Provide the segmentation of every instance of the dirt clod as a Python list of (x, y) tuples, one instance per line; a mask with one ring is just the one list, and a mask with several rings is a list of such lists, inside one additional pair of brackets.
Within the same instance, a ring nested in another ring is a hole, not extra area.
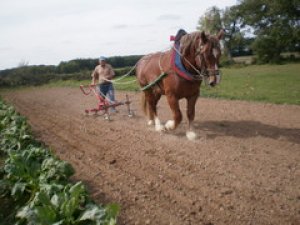
[(116, 163), (117, 161), (118, 160), (114, 159), (110, 161), (109, 160), (109, 164), (111, 164), (111, 165)]

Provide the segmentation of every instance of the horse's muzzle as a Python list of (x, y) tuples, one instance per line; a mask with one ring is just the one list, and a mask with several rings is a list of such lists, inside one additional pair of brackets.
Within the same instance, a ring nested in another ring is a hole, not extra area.
[(216, 83), (215, 81), (211, 81), (210, 83), (209, 81), (209, 85), (212, 87), (213, 87), (217, 84)]
[(209, 76), (214, 78), (212, 79), (210, 79), (209, 84), (212, 88), (213, 87), (220, 83), (221, 81), (221, 75), (220, 70), (215, 70), (214, 73), (210, 73), (213, 74)]
[(206, 78), (206, 84), (208, 84), (212, 87), (213, 87), (220, 83), (221, 81), (221, 70), (205, 70), (204, 75)]

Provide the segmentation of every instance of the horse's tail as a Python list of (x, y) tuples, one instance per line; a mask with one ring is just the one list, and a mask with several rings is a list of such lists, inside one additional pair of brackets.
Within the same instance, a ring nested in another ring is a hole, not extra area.
[(142, 108), (146, 116), (148, 113), (148, 104), (146, 100), (145, 93), (143, 93), (141, 101)]

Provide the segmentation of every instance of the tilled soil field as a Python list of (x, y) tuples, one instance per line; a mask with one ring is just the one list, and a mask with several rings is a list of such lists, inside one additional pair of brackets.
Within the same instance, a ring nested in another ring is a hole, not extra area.
[[(92, 96), (84, 96), (77, 88), (34, 88), (24, 90), (2, 93), (3, 98), (13, 104), (20, 113), (27, 117), (37, 139), (41, 140), (53, 149), (59, 157), (70, 162), (77, 169), (73, 180), (84, 180), (96, 202), (106, 203), (115, 202), (121, 205), (121, 209), (118, 224), (123, 225), (147, 224), (160, 225), (180, 225), (191, 224), (195, 225), (244, 224), (260, 225), (265, 224), (299, 224), (300, 218), (300, 106), (295, 106), (208, 99), (200, 98), (197, 103), (195, 125), (198, 140), (188, 141), (185, 135), (186, 122), (185, 109), (185, 100), (180, 103), (185, 118), (177, 131), (164, 133), (155, 132), (154, 127), (149, 127), (139, 105), (141, 93), (128, 92), (136, 116), (128, 118), (125, 105), (118, 107), (119, 112), (111, 115), (111, 121), (106, 121), (103, 116), (85, 116), (84, 109), (96, 106), (96, 99)], [(165, 99), (161, 98), (158, 110), (160, 118), (164, 122), (172, 117)], [(124, 100), (125, 92), (117, 92), (117, 99)]]

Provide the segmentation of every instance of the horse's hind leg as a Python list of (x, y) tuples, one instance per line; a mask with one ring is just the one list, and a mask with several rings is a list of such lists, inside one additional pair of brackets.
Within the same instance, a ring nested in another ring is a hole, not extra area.
[(167, 98), (168, 102), (173, 114), (173, 120), (168, 120), (165, 125), (166, 130), (172, 130), (176, 128), (181, 121), (182, 119), (182, 115), (179, 106), (179, 99), (172, 95), (167, 95)]
[(187, 138), (190, 140), (194, 140), (198, 137), (197, 136), (193, 129), (193, 123), (195, 115), (195, 105), (198, 98), (198, 95), (196, 95), (189, 98), (187, 98), (187, 109), (188, 125), (188, 129), (186, 133)]
[(147, 101), (148, 105), (148, 116), (149, 118), (148, 125), (155, 125), (155, 129), (158, 131), (162, 131), (164, 128), (159, 119), (157, 115), (157, 107), (156, 107), (159, 100), (160, 100), (161, 94), (154, 93), (152, 92), (145, 92), (145, 100)]

